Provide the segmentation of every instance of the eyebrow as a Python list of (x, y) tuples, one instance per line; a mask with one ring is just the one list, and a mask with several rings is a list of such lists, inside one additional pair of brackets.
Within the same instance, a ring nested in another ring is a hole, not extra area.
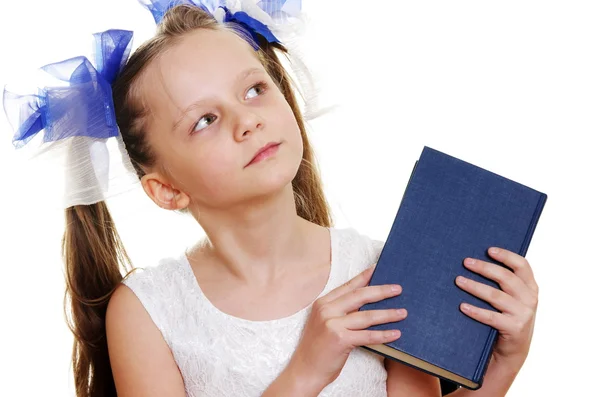
[[(193, 103), (185, 109), (173, 124), (172, 131), (176, 130), (180, 123), (184, 120), (186, 115), (192, 110), (200, 106), (204, 102), (209, 98), (205, 99), (202, 99)], [(243, 80), (252, 74), (264, 72), (264, 70), (255, 66), (254, 68), (250, 68), (243, 71), (238, 75), (234, 81), (237, 85), (238, 82)]]

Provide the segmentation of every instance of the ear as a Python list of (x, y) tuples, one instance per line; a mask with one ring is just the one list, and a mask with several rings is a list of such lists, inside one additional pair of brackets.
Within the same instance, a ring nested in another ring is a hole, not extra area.
[(186, 208), (190, 202), (190, 197), (185, 193), (171, 186), (169, 182), (161, 175), (154, 172), (143, 176), (141, 180), (142, 187), (148, 196), (160, 207), (169, 210), (176, 210)]

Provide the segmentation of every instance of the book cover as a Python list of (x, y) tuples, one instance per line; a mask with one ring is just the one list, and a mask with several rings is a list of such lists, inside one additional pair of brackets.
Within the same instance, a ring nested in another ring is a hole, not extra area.
[(487, 248), (497, 246), (525, 256), (547, 198), (546, 194), (487, 170), (424, 145), (423, 150), (415, 165), (369, 285), (400, 284), (404, 289), (401, 295), (365, 305), (359, 310), (406, 308), (408, 312), (407, 318), (399, 322), (378, 325), (368, 328), (375, 330), (401, 329), (403, 336), (391, 343), (362, 347), (475, 391), (481, 387), (498, 330), (470, 318), (459, 310), (460, 303), (465, 302), (494, 311), (499, 311), (486, 302), (460, 289), (455, 283), (455, 278), (459, 275), (499, 288), (497, 283), (467, 269), (462, 263), (467, 256), (506, 266), (487, 255)]

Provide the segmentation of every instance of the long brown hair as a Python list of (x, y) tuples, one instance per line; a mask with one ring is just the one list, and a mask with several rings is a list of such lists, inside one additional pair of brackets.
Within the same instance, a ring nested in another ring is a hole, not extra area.
[[(77, 397), (117, 396), (109, 360), (105, 326), (105, 317), (109, 299), (116, 288), (123, 279), (123, 273), (131, 270), (131, 264), (105, 202), (99, 202), (91, 205), (79, 205), (66, 209), (66, 228), (62, 242), (66, 273), (65, 312), (68, 324), (74, 336), (72, 360), (76, 393)], [(157, 159), (145, 138), (144, 123), (146, 112), (135, 88), (139, 77), (148, 64), (183, 35), (195, 29), (229, 29), (244, 36), (232, 26), (218, 24), (213, 17), (197, 7), (177, 6), (168, 11), (157, 29), (156, 35), (136, 50), (113, 85), (113, 95), (117, 121), (128, 154), (139, 177), (144, 175), (143, 168), (153, 166)], [(300, 129), (304, 147), (302, 162), (292, 183), (298, 216), (328, 228), (332, 223), (329, 208), (324, 195), (312, 148), (308, 139), (304, 122), (292, 86), (293, 82), (278, 58), (278, 53), (287, 56), (287, 49), (279, 43), (270, 44), (259, 36), (259, 48), (256, 53), (264, 67), (283, 94), (292, 109)]]

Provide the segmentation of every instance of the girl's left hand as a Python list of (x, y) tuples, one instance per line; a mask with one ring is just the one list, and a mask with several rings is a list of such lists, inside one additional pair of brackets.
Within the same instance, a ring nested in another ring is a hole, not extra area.
[(529, 351), (533, 332), (538, 302), (538, 286), (534, 278), (531, 266), (525, 258), (511, 251), (499, 248), (496, 253), (491, 246), (488, 252), (492, 258), (514, 270), (513, 272), (496, 264), (475, 259), (471, 265), (470, 258), (466, 258), (464, 262), (466, 268), (485, 277), (495, 281), (500, 285), (501, 290), (469, 279), (464, 283), (460, 282), (465, 279), (459, 276), (456, 280), (458, 286), (467, 292), (489, 303), (502, 313), (469, 305), (465, 303), (461, 304), (461, 311), (470, 317), (497, 329), (499, 333), (497, 342), (492, 353), (493, 358), (498, 362), (505, 363), (518, 371), (524, 363)]

